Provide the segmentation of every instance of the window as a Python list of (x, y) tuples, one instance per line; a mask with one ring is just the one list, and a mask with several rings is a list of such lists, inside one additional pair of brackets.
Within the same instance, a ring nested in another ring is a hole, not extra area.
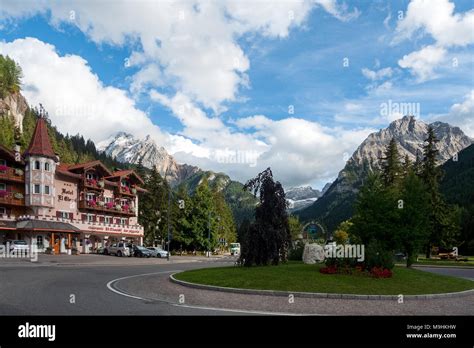
[(42, 187), (38, 184), (34, 184), (34, 188), (33, 193), (35, 194), (39, 194), (41, 193), (41, 189), (39, 188)]
[(0, 183), (0, 191), (6, 191), (6, 184), (4, 183)]
[(88, 214), (87, 217), (87, 221), (90, 222), (94, 222), (94, 215), (90, 214)]
[(7, 165), (6, 160), (2, 159), (0, 159), (0, 166), (6, 166)]
[(105, 203), (109, 203), (113, 201), (113, 198), (111, 197), (105, 197)]
[(45, 184), (44, 190), (44, 192), (46, 195), (50, 195), (50, 186), (46, 185)]
[(43, 245), (43, 237), (42, 235), (38, 235), (36, 239), (36, 242), (37, 246), (42, 247)]
[(128, 200), (124, 199), (122, 199), (120, 203), (122, 207), (123, 206), (128, 205)]
[(112, 217), (108, 216), (106, 216), (105, 219), (105, 223), (108, 224), (112, 224), (113, 220), (112, 222)]
[(86, 178), (90, 180), (94, 179), (95, 178), (93, 173), (86, 173)]
[(59, 217), (63, 219), (69, 219), (69, 213), (67, 212), (59, 212)]
[(120, 224), (123, 225), (125, 225), (127, 221), (127, 219), (125, 218), (121, 218), (120, 220)]
[(50, 171), (50, 164), (47, 162), (45, 162), (44, 167), (45, 172), (46, 171)]
[(0, 207), (0, 216), (6, 215), (6, 208), (2, 207)]
[(86, 196), (86, 200), (88, 201), (95, 200), (95, 194), (91, 193), (87, 193)]
[(35, 161), (35, 167), (34, 165), (35, 170), (40, 170), (40, 162), (39, 161)]

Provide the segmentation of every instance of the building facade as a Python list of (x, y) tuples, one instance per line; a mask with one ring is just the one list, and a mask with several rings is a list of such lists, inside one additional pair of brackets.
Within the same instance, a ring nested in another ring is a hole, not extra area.
[(99, 248), (118, 241), (127, 241), (142, 245), (143, 239), (143, 227), (138, 224), (138, 193), (146, 191), (141, 188), (143, 181), (133, 170), (123, 170), (112, 172), (99, 161), (95, 161), (74, 165), (61, 164), (59, 158), (54, 152), (48, 135), (46, 120), (41, 116), (37, 121), (35, 130), (28, 149), (22, 153), (18, 146), (11, 150), (0, 145), (0, 244), (12, 240), (25, 240), (28, 244), (36, 245), (39, 251), (50, 251), (56, 254), (67, 253), (73, 250), (83, 253), (91, 253)]

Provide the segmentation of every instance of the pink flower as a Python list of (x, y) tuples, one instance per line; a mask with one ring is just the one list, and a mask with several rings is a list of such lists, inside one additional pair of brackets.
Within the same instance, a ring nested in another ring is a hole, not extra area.
[(7, 165), (0, 165), (0, 171), (5, 171), (9, 168), (8, 167)]
[(1, 190), (0, 193), (0, 197), (4, 197), (8, 195), (8, 192), (5, 190)]

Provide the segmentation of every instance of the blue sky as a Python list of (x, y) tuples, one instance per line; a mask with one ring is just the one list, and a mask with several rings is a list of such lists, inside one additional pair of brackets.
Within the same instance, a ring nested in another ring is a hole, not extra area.
[[(343, 154), (351, 153), (369, 133), (383, 127), (402, 115), (381, 115), (381, 104), (390, 101), (404, 103), (419, 103), (421, 111), (417, 116), (425, 121), (448, 120), (474, 138), (473, 104), (474, 94), (473, 23), (474, 13), (471, 1), (364, 1), (317, 0), (313, 1), (243, 2), (181, 1), (156, 3), (124, 1), (111, 2), (32, 2), (26, 0), (18, 2), (6, 1), (0, 12), (0, 53), (10, 55), (21, 63), (24, 71), (24, 93), (31, 104), (43, 103), (48, 108), (53, 122), (65, 133), (79, 132), (99, 143), (119, 131), (127, 131), (140, 138), (149, 134), (180, 161), (227, 173), (242, 181), (270, 165), (286, 186), (310, 184), (318, 188), (333, 179), (344, 165)], [(235, 161), (235, 156), (255, 160)]]

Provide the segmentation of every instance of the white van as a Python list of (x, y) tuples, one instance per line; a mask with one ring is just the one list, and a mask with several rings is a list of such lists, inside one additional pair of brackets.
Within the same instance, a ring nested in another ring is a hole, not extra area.
[(241, 254), (240, 253), (241, 248), (240, 243), (231, 243), (230, 246), (230, 251), (232, 256), (237, 255)]

